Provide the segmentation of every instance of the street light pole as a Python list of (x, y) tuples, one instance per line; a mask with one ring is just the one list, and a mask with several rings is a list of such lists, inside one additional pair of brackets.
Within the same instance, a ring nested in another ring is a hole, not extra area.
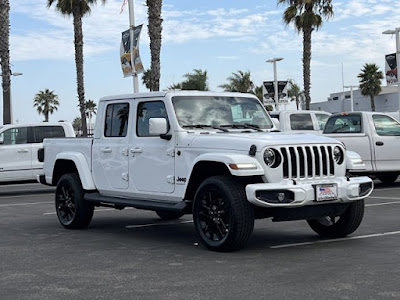
[(265, 62), (273, 63), (274, 79), (274, 88), (275, 96), (274, 94), (275, 106), (276, 110), (280, 111), (279, 110), (278, 88), (277, 75), (277, 71), (276, 62), (279, 61), (283, 60), (283, 58), (272, 58), (274, 59), (269, 59)]
[(133, 83), (134, 93), (138, 93), (139, 92), (138, 81), (138, 76), (136, 70), (134, 72), (134, 56), (133, 52), (134, 34), (135, 21), (134, 14), (134, 5), (133, 0), (128, 0), (129, 11), (130, 31), (130, 35), (131, 59), (131, 63), (133, 75)]
[(400, 39), (399, 37), (400, 27), (399, 27), (392, 30), (387, 30), (381, 33), (386, 34), (395, 34), (396, 36), (396, 58), (397, 72), (397, 76), (398, 94), (398, 99), (399, 117), (400, 120), (400, 85), (399, 78), (400, 54)]
[(351, 112), (355, 111), (354, 110), (354, 103), (353, 92), (353, 88), (359, 87), (357, 86), (351, 85), (349, 86), (342, 86), (345, 88), (350, 88), (350, 94), (351, 108)]

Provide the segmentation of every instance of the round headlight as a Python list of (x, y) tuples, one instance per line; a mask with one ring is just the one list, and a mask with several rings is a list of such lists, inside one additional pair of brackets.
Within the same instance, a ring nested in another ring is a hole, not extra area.
[(269, 167), (274, 168), (278, 167), (281, 162), (281, 157), (278, 151), (269, 148), (264, 151), (264, 155), (263, 156), (265, 164)]
[(344, 155), (343, 151), (340, 147), (336, 146), (337, 147), (334, 147), (333, 153), (333, 157), (336, 163), (338, 164), (342, 164), (344, 160)]

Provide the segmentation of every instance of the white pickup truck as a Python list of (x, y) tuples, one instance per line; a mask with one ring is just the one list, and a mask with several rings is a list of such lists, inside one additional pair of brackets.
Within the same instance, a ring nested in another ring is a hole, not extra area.
[(360, 155), (366, 166), (366, 170), (350, 170), (351, 173), (360, 174), (366, 174), (375, 176), (384, 183), (390, 183), (395, 181), (400, 173), (400, 154), (399, 150), (400, 142), (400, 123), (389, 115), (384, 113), (374, 112), (353, 112), (351, 113), (343, 113), (331, 115), (326, 124), (323, 134), (330, 137), (337, 139), (343, 142), (348, 150), (356, 151)]
[(45, 123), (23, 124), (11, 124), (0, 127), (0, 182), (19, 182), (36, 180), (38, 174), (43, 174), (43, 163), (38, 161), (38, 151), (43, 147), (42, 143), (44, 138), (63, 137), (75, 137), (75, 133), (71, 124), (67, 122), (43, 122)]
[[(250, 94), (183, 91), (171, 91), (106, 97), (99, 101), (94, 137), (73, 140), (61, 139), (45, 139), (44, 144), (44, 175), (38, 178), (42, 184), (57, 185), (55, 201), (58, 219), (65, 228), (84, 228), (90, 224), (95, 206), (106, 206), (121, 209), (125, 207), (153, 210), (163, 219), (178, 219), (184, 214), (192, 214), (195, 227), (203, 244), (209, 249), (219, 251), (231, 251), (245, 246), (253, 230), (255, 218), (271, 217), (274, 221), (307, 220), (311, 228), (320, 235), (328, 237), (341, 237), (354, 232), (362, 221), (364, 209), (364, 199), (372, 193), (373, 183), (369, 177), (347, 178), (346, 168), (354, 168), (352, 158), (346, 157), (344, 146), (334, 139), (306, 134), (298, 135), (277, 132), (263, 106), (255, 96)], [(354, 156), (355, 163), (360, 163), (360, 156)]]
[(306, 110), (302, 111), (292, 110), (284, 110), (282, 111), (273, 111), (269, 112), (270, 116), (275, 122), (277, 129), (283, 132), (304, 133), (312, 133), (319, 134), (323, 131), (325, 124), (331, 113), (326, 112), (322, 111), (314, 111)]

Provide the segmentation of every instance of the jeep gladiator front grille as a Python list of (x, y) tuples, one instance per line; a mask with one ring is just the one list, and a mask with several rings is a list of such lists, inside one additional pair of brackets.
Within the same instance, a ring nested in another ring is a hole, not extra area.
[(333, 151), (332, 146), (325, 146), (317, 145), (315, 146), (297, 146), (281, 147), (280, 150), (282, 154), (283, 162), (283, 177), (290, 179), (305, 179), (321, 177), (327, 177), (334, 176), (334, 163), (332, 151)]

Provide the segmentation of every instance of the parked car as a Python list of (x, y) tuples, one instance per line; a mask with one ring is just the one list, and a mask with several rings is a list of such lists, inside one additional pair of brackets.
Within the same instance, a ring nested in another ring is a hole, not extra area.
[(326, 124), (323, 135), (334, 138), (343, 142), (347, 149), (359, 153), (366, 166), (366, 170), (350, 170), (351, 173), (374, 175), (383, 182), (387, 183), (394, 182), (400, 173), (400, 153), (398, 150), (400, 146), (400, 123), (392, 117), (387, 114), (378, 112), (353, 112), (351, 113), (342, 113), (331, 115)]
[(269, 112), (270, 117), (279, 121), (274, 123), (280, 131), (287, 132), (309, 132), (322, 133), (324, 127), (327, 120), (331, 114), (327, 112), (319, 111), (311, 111), (273, 111)]
[(305, 220), (316, 233), (328, 237), (342, 237), (354, 232), (363, 220), (364, 199), (373, 191), (373, 183), (369, 177), (346, 178), (346, 170), (351, 167), (352, 160), (361, 161), (360, 157), (354, 153), (353, 159), (347, 157), (343, 145), (337, 140), (310, 134), (294, 134), (277, 132), (259, 100), (251, 94), (183, 91), (173, 91), (113, 96), (100, 99), (97, 114), (94, 138), (72, 139), (44, 139), (44, 174), (38, 178), (41, 183), (56, 186), (56, 210), (59, 221), (67, 229), (86, 228), (90, 224), (95, 206), (104, 206), (117, 208), (133, 207), (155, 211), (162, 219), (178, 219), (184, 214), (191, 214), (200, 239), (207, 248), (218, 251), (229, 251), (239, 249), (245, 246), (253, 230), (255, 218), (271, 218), (275, 221)]
[(44, 147), (42, 143), (44, 138), (66, 137), (76, 137), (71, 124), (67, 122), (55, 122), (47, 123), (27, 124), (21, 124), (5, 125), (0, 128), (0, 182), (9, 182), (35, 180), (39, 174), (43, 174), (43, 163), (38, 161), (38, 150)]

